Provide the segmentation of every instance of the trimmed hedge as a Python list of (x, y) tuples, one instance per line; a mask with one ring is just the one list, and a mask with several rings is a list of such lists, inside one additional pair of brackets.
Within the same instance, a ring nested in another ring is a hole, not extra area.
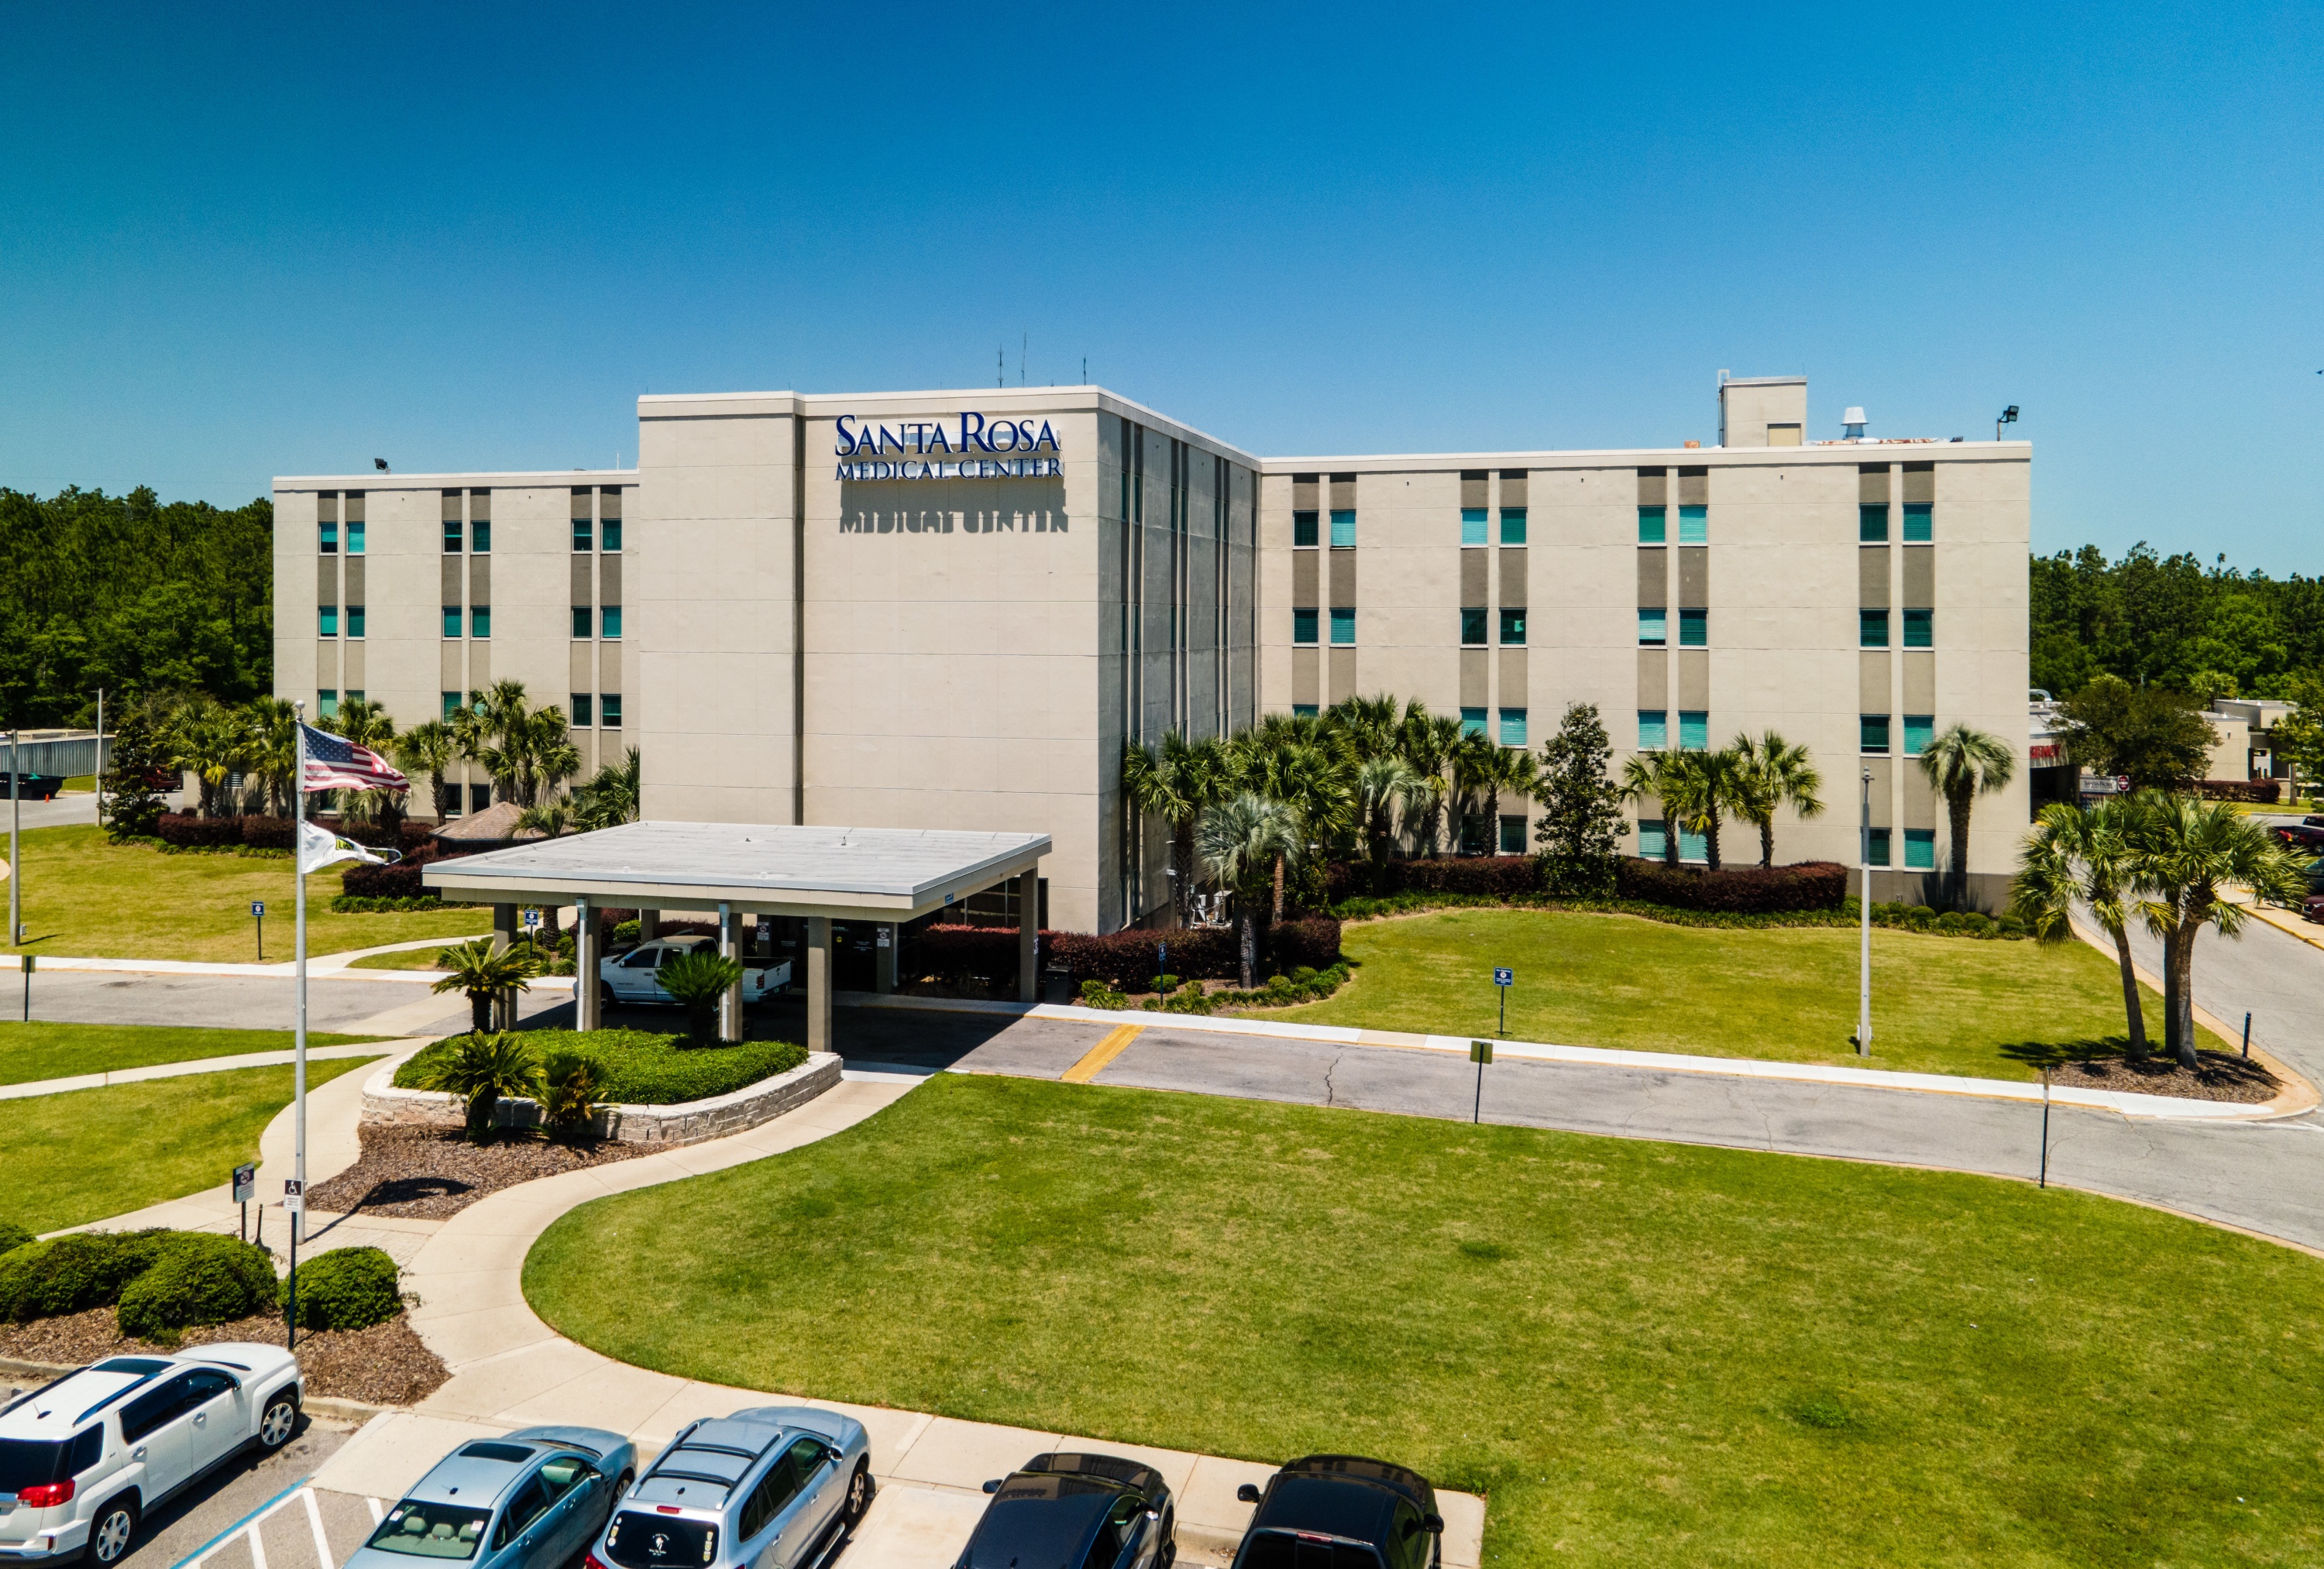
[(368, 1327), (392, 1318), (402, 1310), (398, 1268), (390, 1255), (374, 1246), (355, 1246), (330, 1250), (300, 1265), (297, 1279), (296, 1309), (299, 1326), (312, 1330), (352, 1330)]
[[(695, 1045), (688, 1036), (617, 1028), (584, 1032), (556, 1032), (544, 1036), (544, 1043), (561, 1052), (587, 1058), (595, 1067), (603, 1097), (606, 1102), (638, 1105), (674, 1105), (731, 1093), (798, 1067), (807, 1060), (806, 1047), (792, 1041), (762, 1041)], [(467, 1033), (436, 1041), (399, 1067), (392, 1082), (400, 1088), (423, 1088), (428, 1076)]]
[(150, 1266), (157, 1248), (152, 1239), (170, 1234), (151, 1232), (132, 1234), (76, 1233), (19, 1247), (0, 1259), (0, 1318), (19, 1323), (74, 1313), (115, 1302), (125, 1284)]
[(1328, 898), (1335, 905), (1345, 899), (1390, 897), (1410, 892), (1432, 892), (1507, 898), (1519, 897), (1542, 892), (1540, 860), (1529, 855), (1417, 858), (1389, 861), (1377, 867), (1368, 864), (1334, 863), (1326, 868), (1325, 885)]
[(0, 1256), (4, 1256), (17, 1248), (27, 1244), (35, 1240), (34, 1234), (23, 1227), (14, 1223), (0, 1221)]
[[(1104, 935), (1048, 931), (1039, 933), (1044, 963), (1064, 965), (1076, 984), (1094, 978), (1120, 990), (1148, 990), (1157, 974), (1157, 950), (1167, 947), (1169, 973), (1185, 978), (1240, 979), (1240, 938), (1233, 927), (1125, 931)], [(916, 975), (935, 975), (953, 982), (973, 976), (1001, 982), (1017, 974), (1019, 933), (1012, 928), (937, 925), (922, 929), (905, 957), (909, 969)], [(1259, 943), (1261, 973), (1285, 972), (1303, 966), (1323, 970), (1340, 959), (1338, 920), (1318, 915), (1261, 928)]]
[(2274, 780), (2251, 781), (2220, 780), (2193, 781), (2192, 788), (2201, 798), (2252, 803), (2277, 803), (2282, 795), (2282, 782)]
[(429, 912), (449, 908), (468, 907), (464, 904), (445, 902), (434, 895), (408, 897), (377, 897), (341, 894), (330, 900), (330, 911), (340, 913), (405, 913)]
[(175, 1234), (149, 1266), (127, 1283), (119, 1295), (115, 1320), (122, 1335), (170, 1343), (187, 1326), (224, 1323), (274, 1308), (280, 1299), (272, 1258), (264, 1249), (233, 1237), (207, 1234)]
[(1838, 863), (1812, 862), (1774, 867), (1726, 868), (1717, 872), (1684, 867), (1673, 868), (1661, 862), (1626, 858), (1617, 862), (1617, 896), (1690, 910), (1739, 913), (1771, 913), (1793, 911), (1840, 909), (1847, 892), (1847, 869)]

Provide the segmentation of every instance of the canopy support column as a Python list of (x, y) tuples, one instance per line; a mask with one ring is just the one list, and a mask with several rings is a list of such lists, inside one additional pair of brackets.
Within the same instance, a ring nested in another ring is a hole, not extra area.
[[(519, 907), (513, 904), (495, 904), (493, 907), (493, 928), (490, 950), (496, 955), (506, 952), (512, 945), (517, 929)], [(516, 991), (512, 986), (500, 990), (494, 996), (490, 1015), (494, 1031), (508, 1031), (514, 1029), (517, 1015)]]
[(832, 920), (826, 916), (807, 917), (807, 1049), (811, 1052), (833, 1051), (832, 966)]
[(882, 995), (893, 994), (897, 986), (900, 933), (899, 926), (891, 923), (879, 926), (875, 938), (875, 991)]
[[(740, 980), (724, 989), (719, 1003), (719, 1035), (722, 1041), (739, 1041), (742, 1037), (742, 1004)], [(718, 925), (718, 950), (721, 958), (740, 963), (739, 923), (730, 903), (722, 902), (717, 905)]]
[(601, 1029), (601, 982), (598, 977), (600, 930), (596, 913), (586, 895), (576, 897), (573, 913), (575, 923), (575, 1029), (585, 1032)]
[(1039, 882), (1037, 864), (1018, 875), (1019, 931), (1019, 1000), (1028, 1004), (1038, 1001), (1038, 948)]

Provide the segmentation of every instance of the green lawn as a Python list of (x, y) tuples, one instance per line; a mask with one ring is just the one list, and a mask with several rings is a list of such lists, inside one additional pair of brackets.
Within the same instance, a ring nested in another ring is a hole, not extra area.
[[(38, 1233), (112, 1216), (227, 1181), (235, 1164), (255, 1159), (266, 1123), (292, 1098), (291, 1067), (247, 1069), (0, 1102), (0, 1216)], [(309, 1090), (343, 1073), (367, 1067), (372, 1058), (312, 1061), (309, 1068)]]
[(372, 955), (351, 961), (350, 968), (399, 970), (433, 969), (437, 968), (437, 958), (441, 950), (437, 948), (426, 948)]
[[(1853, 930), (1818, 928), (1750, 930), (1681, 927), (1631, 916), (1476, 908), (1351, 924), (1343, 930), (1343, 951), (1360, 963), (1352, 980), (1330, 1000), (1265, 1015), (1310, 1023), (1450, 1035), (1492, 1035), (1498, 1018), (1492, 968), (1505, 965), (1517, 972), (1508, 997), (1508, 1034), (1512, 1040), (2015, 1078), (2038, 1078), (2040, 1063), (2118, 1048), (2126, 1031), (2117, 968), (2088, 946), (1937, 937), (1875, 927), (1873, 933), (1874, 1053), (1855, 1056), (1859, 935)], [(2147, 992), (2149, 1031), (2160, 1032), (2161, 999)]]
[(526, 1260), (527, 1298), (558, 1330), (621, 1360), (715, 1382), (1268, 1461), (1314, 1450), (1376, 1454), (1489, 1499), (1485, 1564), (2306, 1564), (2324, 1545), (2323, 1261), (2246, 1236), (2091, 1196), (1954, 1174), (1231, 1099), (943, 1074), (847, 1133), (723, 1172), (595, 1201), (559, 1219)]
[[(97, 826), (76, 826), (24, 831), (22, 901), (31, 951), (85, 957), (122, 957), (248, 962), (258, 958), (251, 901), (265, 901), (265, 959), (276, 963), (292, 958), (295, 878), (290, 859), (200, 854), (165, 855), (148, 846), (111, 845)], [(439, 935), (449, 939), (488, 931), (491, 912), (478, 908), (414, 913), (333, 914), (328, 903), (342, 891), (338, 867), (309, 876), (309, 953), (321, 954)]]
[[(161, 1026), (111, 1025), (0, 1021), (0, 1085), (262, 1051), (290, 1050), (295, 1043), (292, 1032)], [(348, 1044), (381, 1037), (309, 1032), (309, 1046)]]

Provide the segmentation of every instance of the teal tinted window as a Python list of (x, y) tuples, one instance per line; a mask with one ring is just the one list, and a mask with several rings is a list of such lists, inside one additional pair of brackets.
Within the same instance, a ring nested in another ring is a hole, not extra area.
[(1638, 740), (1637, 745), (1640, 750), (1661, 750), (1668, 746), (1667, 711), (1639, 711), (1637, 714)]
[(1889, 612), (1885, 610), (1860, 610), (1859, 614), (1859, 646), (1863, 647), (1886, 648), (1889, 644)]
[(318, 713), (319, 718), (327, 719), (337, 717), (339, 710), (338, 693), (336, 689), (323, 689), (318, 693)]
[(1903, 540), (1906, 543), (1927, 543), (1932, 541), (1932, 508), (1931, 504), (1908, 502), (1904, 505)]
[(1317, 704), (1294, 704), (1292, 711), (1295, 717), (1317, 717), (1319, 710)]
[(1334, 548), (1352, 548), (1356, 543), (1356, 512), (1352, 509), (1340, 509), (1330, 512), (1331, 546)]
[(359, 605), (349, 605), (346, 610), (346, 637), (353, 638), (363, 638), (365, 635), (365, 607)]
[(449, 638), (456, 638), (461, 636), (462, 616), (461, 608), (456, 604), (442, 607), (443, 637)]
[(619, 518), (608, 518), (602, 521), (602, 552), (606, 553), (621, 553), (622, 546), (622, 522)]
[(1861, 751), (1869, 754), (1886, 754), (1890, 748), (1890, 716), (1886, 714), (1860, 715), (1859, 729)]
[(479, 638), (490, 638), (491, 633), (491, 611), (489, 606), (479, 605), (470, 607), (470, 636)]
[(1680, 855), (1681, 861), (1708, 861), (1708, 838), (1706, 833), (1692, 831), (1682, 827), (1679, 831)]
[(462, 551), (463, 533), (463, 523), (458, 518), (447, 518), (442, 522), (443, 548), (444, 554), (458, 554)]
[(1905, 830), (1904, 834), (1904, 867), (1909, 870), (1931, 870), (1934, 868), (1934, 831), (1931, 830)]
[(338, 553), (338, 523), (334, 520), (325, 520), (318, 523), (318, 553), (326, 555)]
[(449, 721), (462, 706), (461, 693), (454, 691), (447, 691), (440, 693), (441, 704), (441, 718)]
[(1506, 815), (1499, 819), (1499, 848), (1501, 854), (1520, 854), (1525, 852), (1526, 819), (1522, 816)]
[(1313, 510), (1302, 510), (1294, 512), (1294, 546), (1311, 547), (1318, 546), (1318, 513)]
[(619, 639), (622, 636), (622, 607), (615, 605), (604, 606), (601, 611), (601, 637), (609, 639)]
[(338, 610), (337, 605), (327, 605), (318, 608), (318, 632), (321, 637), (335, 638), (338, 635), (339, 626)]
[(622, 722), (622, 698), (620, 693), (600, 693), (599, 709), (599, 723), (601, 728), (619, 729)]
[(479, 518), (472, 521), (470, 528), (470, 549), (473, 554), (484, 554), (491, 552), (492, 527), (490, 519)]
[(1707, 647), (1707, 610), (1701, 609), (1681, 609), (1681, 647)]
[(1464, 646), (1481, 647), (1488, 642), (1489, 614), (1486, 607), (1463, 607), (1461, 611), (1461, 641)]
[(591, 693), (571, 693), (570, 697), (571, 710), (571, 724), (579, 727), (590, 727), (593, 723), (593, 699)]
[(1667, 617), (1665, 610), (1641, 608), (1638, 612), (1638, 640), (1641, 646), (1662, 647), (1667, 642)]
[(1667, 849), (1667, 830), (1665, 822), (1659, 820), (1641, 820), (1638, 825), (1638, 854), (1641, 858), (1657, 860), (1664, 858)]
[(1523, 747), (1528, 744), (1526, 723), (1526, 710), (1522, 708), (1502, 708), (1499, 712), (1499, 744), (1509, 747)]
[(1462, 511), (1462, 527), (1461, 542), (1463, 546), (1483, 546), (1489, 543), (1489, 525), (1488, 509), (1484, 508), (1463, 508)]
[(1891, 837), (1889, 829), (1875, 828), (1868, 831), (1868, 848), (1867, 858), (1871, 866), (1877, 867), (1888, 867), (1891, 864)]
[(1462, 707), (1460, 714), (1462, 729), (1465, 735), (1481, 738), (1486, 734), (1488, 726), (1488, 711), (1481, 707)]
[(1330, 613), (1331, 640), (1334, 646), (1347, 646), (1355, 643), (1355, 610), (1351, 607), (1333, 607)]
[(1708, 537), (1707, 506), (1682, 506), (1680, 509), (1680, 523), (1679, 544), (1706, 544)]
[(1903, 613), (1903, 646), (1907, 648), (1928, 648), (1932, 647), (1932, 610), (1924, 609), (1906, 609)]
[(590, 553), (594, 546), (594, 527), (592, 518), (586, 516), (576, 516), (571, 518), (572, 547), (575, 553)]
[(1886, 543), (1889, 536), (1889, 508), (1885, 504), (1860, 504), (1859, 509), (1859, 541), (1865, 543)]
[(1526, 614), (1525, 608), (1504, 608), (1499, 610), (1499, 641), (1503, 646), (1522, 645), (1526, 641)]
[(1294, 623), (1293, 635), (1295, 645), (1315, 645), (1318, 641), (1318, 609), (1311, 608), (1296, 608), (1293, 611)]
[(590, 606), (573, 606), (571, 610), (571, 637), (576, 639), (586, 639), (593, 636), (593, 613)]
[(1641, 506), (1637, 509), (1638, 523), (1638, 542), (1643, 545), (1658, 545), (1665, 543), (1666, 509), (1659, 506)]
[(346, 553), (350, 555), (363, 555), (365, 550), (365, 523), (361, 518), (348, 521), (346, 527)]
[(1917, 757), (1926, 751), (1932, 739), (1933, 730), (1933, 715), (1905, 715), (1904, 721), (1904, 748), (1905, 757)]
[(1680, 715), (1680, 747), (1685, 750), (1700, 751), (1708, 749), (1709, 733), (1707, 712), (1699, 711), (1683, 711)]
[(1519, 546), (1527, 543), (1526, 534), (1527, 509), (1504, 507), (1500, 513), (1500, 543), (1505, 546)]

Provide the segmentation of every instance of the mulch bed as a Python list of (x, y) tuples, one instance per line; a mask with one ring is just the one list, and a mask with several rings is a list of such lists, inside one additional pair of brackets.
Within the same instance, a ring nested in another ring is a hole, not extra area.
[[(300, 1331), (296, 1350), (308, 1393), (379, 1405), (411, 1405), (442, 1385), (450, 1376), (441, 1361), (425, 1346), (404, 1317), (355, 1331)], [(161, 1347), (118, 1334), (115, 1308), (104, 1306), (76, 1314), (19, 1324), (0, 1323), (0, 1356), (48, 1364), (81, 1365), (107, 1356), (226, 1342), (254, 1342), (281, 1345), (286, 1341), (281, 1315), (265, 1314), (220, 1325), (189, 1328), (179, 1347)]]
[(2052, 1083), (2055, 1087), (2121, 1091), (2221, 1102), (2260, 1104), (2273, 1099), (2283, 1087), (2255, 1060), (2247, 1060), (2227, 1052), (2198, 1051), (2199, 1068), (2191, 1073), (2158, 1051), (2144, 1062), (2135, 1065), (2120, 1057), (2067, 1062), (2052, 1069)]
[(309, 1207), (323, 1211), (433, 1219), (447, 1218), (494, 1191), (546, 1177), (646, 1154), (647, 1146), (608, 1141), (569, 1144), (552, 1142), (535, 1133), (498, 1133), (482, 1144), (469, 1142), (461, 1133), (438, 1129), (366, 1125), (358, 1129), (363, 1154), (352, 1167), (310, 1190)]

